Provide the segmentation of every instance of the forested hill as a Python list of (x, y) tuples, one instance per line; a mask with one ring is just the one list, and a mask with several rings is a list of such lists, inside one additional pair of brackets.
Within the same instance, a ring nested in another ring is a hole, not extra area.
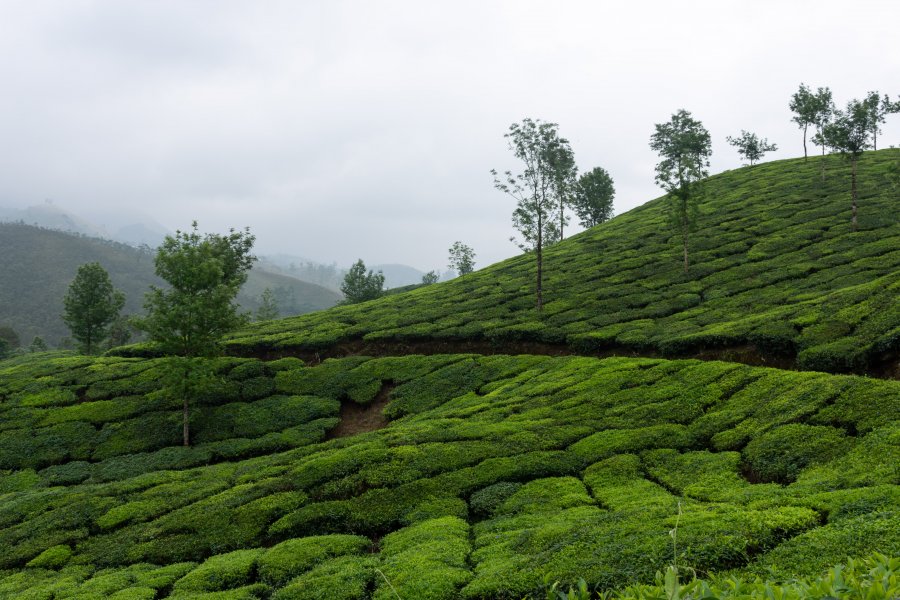
[[(162, 285), (162, 281), (154, 275), (153, 256), (125, 244), (17, 223), (0, 223), (0, 325), (9, 325), (18, 333), (22, 343), (27, 345), (36, 334), (53, 346), (69, 333), (60, 316), (63, 311), (63, 297), (79, 266), (88, 262), (99, 262), (109, 273), (114, 285), (126, 294), (125, 314), (136, 314), (142, 311), (144, 295), (151, 284)], [(283, 315), (294, 315), (330, 307), (340, 301), (340, 295), (328, 289), (287, 276), (254, 269), (237, 300), (247, 310), (255, 310), (259, 305), (259, 297), (266, 287), (272, 288)]]
[[(707, 356), (836, 372), (877, 370), (881, 375), (894, 369), (900, 341), (900, 221), (897, 190), (887, 182), (887, 170), (900, 159), (900, 149), (864, 153), (859, 163), (859, 232), (851, 229), (850, 166), (840, 155), (780, 161), (725, 172), (706, 180), (695, 232), (690, 236), (691, 266), (688, 274), (682, 272), (680, 238), (670, 225), (666, 198), (657, 199), (545, 250), (545, 309), (540, 315), (534, 310), (535, 260), (528, 253), (455, 280), (362, 304), (248, 327), (234, 335), (228, 344), (234, 353), (250, 355), (321, 353), (323, 357), (351, 352), (450, 351), (528, 351), (528, 344), (543, 344), (544, 350), (594, 354), (614, 353), (673, 356)], [(826, 161), (826, 181), (821, 181), (820, 160)]]

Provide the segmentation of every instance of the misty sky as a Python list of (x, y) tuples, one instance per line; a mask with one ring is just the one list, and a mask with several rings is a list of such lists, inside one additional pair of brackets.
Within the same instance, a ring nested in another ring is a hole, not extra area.
[[(744, 1), (672, 2), (380, 1), (0, 0), (0, 206), (22, 207), (51, 198), (60, 207), (100, 221), (142, 211), (174, 231), (197, 219), (205, 232), (250, 225), (260, 254), (280, 252), (346, 265), (361, 256), (368, 264), (400, 262), (425, 270), (445, 268), (449, 244), (459, 239), (475, 247), (479, 267), (517, 253), (510, 223), (513, 201), (493, 189), (490, 169), (517, 168), (502, 136), (512, 122), (528, 117), (556, 122), (572, 145), (581, 171), (603, 165), (617, 183), (617, 213), (661, 195), (653, 180), (654, 155), (647, 145), (654, 126), (683, 106), (704, 123), (713, 136), (712, 172), (739, 167), (739, 158), (724, 138), (748, 128), (780, 146), (768, 159), (802, 155), (802, 140), (786, 105), (800, 83), (832, 87), (838, 106), (871, 90), (900, 95), (900, 3), (896, 1)], [(889, 118), (879, 145), (900, 145), (900, 114)]]

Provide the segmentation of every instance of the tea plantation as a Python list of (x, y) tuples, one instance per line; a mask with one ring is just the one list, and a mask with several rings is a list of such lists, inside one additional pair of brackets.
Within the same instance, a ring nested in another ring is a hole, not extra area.
[(688, 273), (684, 275), (662, 198), (549, 248), (544, 314), (533, 310), (533, 257), (521, 256), (451, 281), (357, 305), (247, 327), (229, 337), (226, 357), (208, 359), (214, 376), (191, 401), (191, 447), (182, 446), (181, 401), (161, 387), (171, 363), (145, 344), (123, 348), (100, 358), (50, 351), (0, 361), (0, 599), (158, 599), (461, 600), (567, 598), (896, 598), (900, 592), (900, 223), (896, 192), (884, 179), (900, 150), (867, 153), (860, 162), (860, 232), (850, 231), (847, 163), (828, 156), (826, 183), (820, 183), (818, 159), (782, 161), (729, 172), (708, 179)]
[[(217, 359), (218, 383), (193, 405), (194, 447), (180, 447), (180, 406), (157, 387), (166, 360), (45, 354), (0, 362), (0, 598), (518, 598), (543, 595), (547, 582), (575, 583), (580, 578), (600, 590), (650, 582), (673, 561), (702, 573), (736, 571), (749, 578), (774, 568), (792, 576), (815, 576), (849, 556), (900, 555), (900, 381), (753, 367), (717, 361), (576, 357), (449, 355), (332, 359), (311, 367), (292, 357), (270, 362), (237, 358)], [(344, 404), (366, 405), (386, 398), (387, 428), (330, 439)]]
[(865, 153), (860, 162), (860, 231), (850, 230), (849, 163), (838, 156), (827, 156), (827, 180), (821, 184), (819, 159), (777, 161), (709, 177), (690, 244), (692, 266), (686, 275), (680, 265), (680, 238), (671, 228), (665, 199), (658, 199), (545, 250), (545, 308), (541, 316), (534, 309), (535, 264), (532, 255), (519, 256), (458, 279), (371, 302), (253, 326), (232, 337), (231, 350), (246, 355), (298, 353), (338, 356), (348, 353), (396, 353), (400, 343), (415, 351), (526, 351), (522, 343), (540, 343), (578, 354), (613, 353), (681, 357), (709, 351), (719, 358), (834, 372), (895, 370), (900, 338), (900, 216), (897, 191), (884, 180), (889, 166), (900, 159), (900, 149)]

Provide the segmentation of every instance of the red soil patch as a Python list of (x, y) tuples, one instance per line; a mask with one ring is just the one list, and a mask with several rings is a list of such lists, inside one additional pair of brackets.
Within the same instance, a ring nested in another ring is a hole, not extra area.
[(374, 431), (388, 426), (389, 420), (384, 416), (382, 411), (390, 401), (390, 394), (396, 385), (390, 382), (384, 382), (380, 391), (370, 403), (363, 405), (357, 403), (349, 399), (342, 401), (339, 415), (340, 421), (337, 426), (328, 433), (327, 439), (331, 439), (350, 436), (365, 432)]

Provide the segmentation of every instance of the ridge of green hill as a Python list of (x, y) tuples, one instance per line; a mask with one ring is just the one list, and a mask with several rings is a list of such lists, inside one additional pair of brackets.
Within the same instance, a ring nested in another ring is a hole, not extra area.
[(534, 260), (530, 253), (515, 257), (461, 278), (358, 305), (342, 306), (310, 315), (251, 325), (229, 338), (232, 353), (251, 356), (310, 355), (330, 356), (406, 347), (417, 352), (474, 350), (529, 351), (529, 344), (546, 344), (549, 350), (594, 354), (614, 353), (671, 356), (709, 355), (752, 363), (769, 363), (833, 372), (883, 372), (897, 377), (900, 324), (900, 217), (896, 192), (885, 182), (887, 168), (900, 159), (900, 149), (865, 153), (859, 163), (859, 232), (850, 231), (849, 163), (838, 156), (826, 156), (827, 182), (820, 181), (820, 159), (779, 161), (730, 171), (708, 178), (698, 210), (697, 231), (691, 235), (691, 271), (685, 275), (680, 268), (680, 241), (669, 225), (665, 198), (657, 199), (545, 250), (545, 311), (539, 316), (534, 309)]
[[(180, 447), (180, 404), (159, 388), (166, 360), (45, 354), (0, 361), (0, 598), (350, 598), (487, 599), (542, 594), (547, 578), (573, 584), (580, 576), (599, 590), (649, 582), (673, 560), (701, 572), (766, 573), (776, 565), (787, 577), (814, 575), (849, 556), (900, 555), (900, 381), (754, 367), (717, 361), (573, 357), (449, 355), (338, 359), (307, 367), (295, 357), (268, 362), (231, 356), (213, 360), (220, 377), (193, 404), (194, 447)], [(348, 408), (383, 407), (387, 427), (344, 437), (331, 435)]]
[[(122, 243), (17, 223), (0, 223), (0, 315), (0, 325), (9, 325), (18, 333), (23, 345), (28, 345), (34, 336), (42, 336), (51, 346), (70, 334), (62, 320), (63, 298), (79, 266), (88, 262), (99, 262), (109, 273), (114, 285), (126, 294), (125, 315), (142, 313), (144, 296), (150, 285), (163, 285), (162, 281), (154, 275), (153, 256)], [(276, 292), (283, 314), (290, 315), (314, 311), (333, 306), (341, 299), (340, 295), (323, 287), (284, 275), (253, 269), (237, 300), (247, 311), (259, 308), (259, 297), (266, 286)]]

